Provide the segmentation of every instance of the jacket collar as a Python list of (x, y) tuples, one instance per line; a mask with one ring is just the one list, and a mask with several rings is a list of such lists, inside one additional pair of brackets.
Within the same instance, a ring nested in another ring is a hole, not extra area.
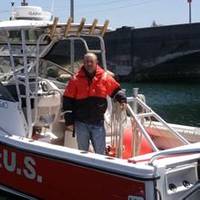
[[(105, 71), (98, 65), (97, 64), (96, 73), (94, 77), (96, 79), (97, 79), (101, 78)], [(85, 72), (84, 66), (83, 65), (79, 71), (78, 70), (77, 77), (86, 78), (87, 78), (87, 76)]]

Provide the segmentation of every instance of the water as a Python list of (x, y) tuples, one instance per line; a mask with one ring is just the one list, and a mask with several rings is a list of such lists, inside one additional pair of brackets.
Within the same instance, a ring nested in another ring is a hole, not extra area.
[(123, 83), (122, 86), (127, 89), (128, 96), (132, 94), (132, 88), (136, 87), (140, 88), (139, 92), (145, 95), (147, 104), (153, 108), (159, 115), (167, 121), (171, 123), (184, 124), (182, 125), (200, 126), (200, 83), (131, 83), (133, 84), (127, 83)]

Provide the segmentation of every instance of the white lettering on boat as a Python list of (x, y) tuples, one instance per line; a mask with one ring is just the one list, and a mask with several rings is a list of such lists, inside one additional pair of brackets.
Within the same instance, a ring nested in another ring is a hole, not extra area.
[(25, 156), (21, 159), (23, 159), (23, 166), (18, 166), (19, 163), (17, 163), (19, 155), (15, 152), (7, 150), (8, 149), (4, 149), (1, 151), (0, 149), (0, 170), (2, 168), (11, 173), (14, 173), (19, 176), (22, 176), (30, 180), (37, 181), (35, 182), (42, 183), (43, 179), (43, 177), (42, 176), (37, 174), (36, 166), (36, 162), (34, 158), (29, 156)]
[(3, 152), (3, 163), (6, 170), (7, 168), (7, 171), (12, 172), (14, 172), (16, 168), (16, 153), (12, 152), (7, 152), (9, 151), (4, 149)]
[(29, 179), (30, 179), (34, 180), (36, 177), (36, 172), (34, 167), (36, 164), (34, 159), (30, 157), (25, 157), (24, 160), (25, 169), (23, 171), (25, 176)]
[(35, 11), (31, 11), (30, 10), (29, 15), (38, 16), (39, 16), (43, 13), (39, 12), (35, 12), (37, 11), (33, 12)]

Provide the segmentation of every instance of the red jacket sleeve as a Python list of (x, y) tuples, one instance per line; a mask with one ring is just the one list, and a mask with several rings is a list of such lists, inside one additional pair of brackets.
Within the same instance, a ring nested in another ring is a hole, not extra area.
[(76, 98), (77, 89), (76, 88), (76, 84), (74, 80), (75, 79), (71, 79), (68, 83), (68, 85), (66, 87), (63, 98), (63, 110), (66, 112), (64, 116), (65, 120), (65, 124), (68, 126), (73, 124), (74, 122), (74, 112), (73, 114), (74, 108), (74, 102)]
[(127, 103), (127, 100), (125, 92), (122, 90), (121, 89), (120, 85), (112, 76), (108, 75), (107, 78), (107, 87), (108, 95), (112, 98), (120, 103)]
[(107, 74), (106, 84), (107, 86), (107, 91), (108, 95), (112, 97), (114, 93), (115, 93), (120, 90), (120, 84), (111, 76)]
[(65, 89), (64, 96), (64, 97), (75, 98), (76, 98), (77, 91), (76, 86), (75, 79), (71, 79), (68, 83)]

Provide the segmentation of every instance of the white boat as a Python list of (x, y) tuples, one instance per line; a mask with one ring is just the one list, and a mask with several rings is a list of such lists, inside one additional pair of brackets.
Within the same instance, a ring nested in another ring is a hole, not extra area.
[[(90, 152), (84, 152), (77, 149), (76, 140), (70, 131), (65, 129), (61, 104), (64, 84), (48, 77), (43, 77), (48, 68), (57, 68), (59, 72), (73, 74), (70, 70), (44, 58), (54, 47), (57, 42), (68, 41), (72, 44), (70, 54), (71, 66), (74, 65), (76, 51), (73, 44), (77, 41), (81, 43), (87, 52), (93, 52), (102, 56), (102, 65), (106, 69), (105, 48), (103, 36), (108, 26), (108, 21), (102, 26), (97, 26), (97, 19), (91, 24), (85, 24), (85, 18), (78, 24), (72, 23), (70, 18), (66, 24), (58, 22), (58, 17), (51, 20), (52, 16), (40, 8), (24, 5), (13, 11), (12, 20), (0, 22), (0, 189), (15, 196), (25, 199), (45, 199), (49, 200), (62, 199), (79, 200), (77, 199), (114, 200), (173, 200), (177, 199), (184, 200), (199, 200), (200, 186), (199, 182), (200, 170), (199, 166), (200, 158), (200, 132), (198, 128), (169, 124), (159, 116), (146, 104), (143, 96), (135, 89), (132, 97), (128, 97), (128, 103), (127, 110), (123, 110), (115, 103), (108, 99), (109, 107), (105, 117), (105, 124), (107, 132), (107, 155), (100, 155), (93, 153), (92, 147)], [(100, 48), (90, 49), (87, 42), (87, 38), (97, 40)]]

